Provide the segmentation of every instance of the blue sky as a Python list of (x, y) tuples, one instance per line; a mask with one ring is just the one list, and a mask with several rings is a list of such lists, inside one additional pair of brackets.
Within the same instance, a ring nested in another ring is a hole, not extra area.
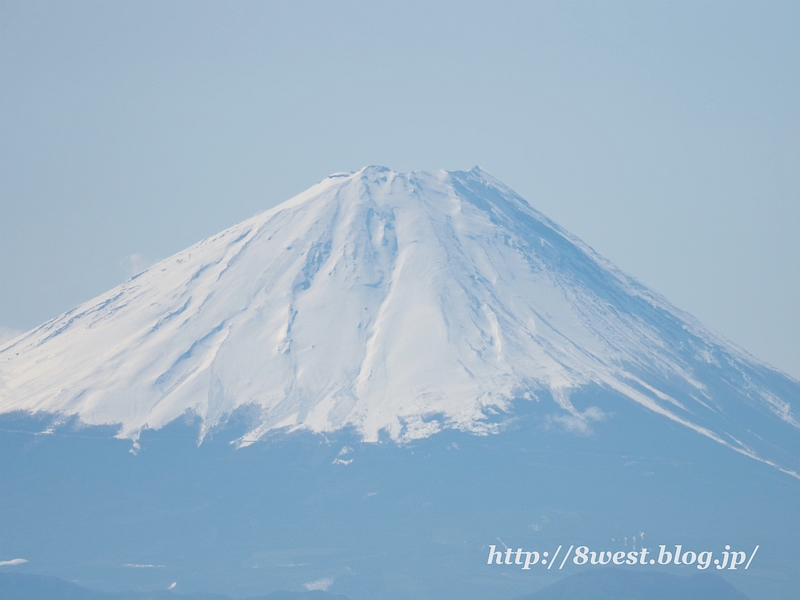
[(800, 28), (798, 3), (676, 2), (501, 2), (234, 2), (0, 2), (0, 328), (26, 330), (121, 282), (134, 268), (170, 254), (300, 192), (328, 174), (380, 163), (396, 170), (485, 168), (624, 270), (760, 358), (800, 378)]

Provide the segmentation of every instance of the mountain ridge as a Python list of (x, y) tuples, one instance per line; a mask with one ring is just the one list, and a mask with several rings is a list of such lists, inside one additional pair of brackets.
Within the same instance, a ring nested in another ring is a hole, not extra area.
[(619, 569), (608, 569), (577, 573), (564, 578), (535, 593), (517, 597), (515, 600), (717, 600), (748, 600), (748, 598), (716, 573), (703, 573), (683, 576), (655, 571), (636, 572)]
[(541, 401), (542, 391), (553, 397), (551, 424), (579, 434), (591, 432), (592, 423), (612, 417), (600, 406), (574, 407), (570, 393), (592, 382), (613, 390), (635, 403), (733, 449), (797, 477), (798, 423), (792, 401), (800, 395), (800, 383), (748, 355), (622, 272), (483, 170), (398, 173), (374, 165), (349, 174), (335, 174), (282, 204), (212, 236), (138, 274), (120, 286), (0, 346), (0, 412), (43, 412), (78, 416), (88, 424), (119, 424), (119, 436), (137, 440), (142, 429), (159, 428), (189, 412), (200, 416), (203, 435), (243, 407), (251, 406), (251, 428), (237, 443), (246, 445), (275, 429), (329, 431), (354, 425), (367, 441), (419, 439), (450, 427), (482, 434), (497, 433), (514, 400)]
[[(169, 590), (161, 590), (141, 592), (102, 592), (57, 577), (20, 573), (0, 573), (0, 596), (6, 600), (213, 600), (233, 600), (230, 595), (198, 593), (182, 593)], [(350, 600), (345, 596), (320, 590), (309, 590), (300, 592), (278, 591), (257, 596), (249, 596), (237, 600)]]

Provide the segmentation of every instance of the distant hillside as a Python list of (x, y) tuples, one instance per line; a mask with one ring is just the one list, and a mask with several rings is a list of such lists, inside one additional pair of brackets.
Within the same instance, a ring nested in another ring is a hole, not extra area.
[(687, 576), (682, 576), (652, 571), (644, 572), (616, 569), (603, 569), (582, 572), (565, 578), (533, 594), (522, 596), (517, 600), (747, 600), (747, 597), (722, 578), (714, 573), (700, 573)]
[[(15, 573), (0, 573), (0, 599), (5, 600), (233, 600), (229, 597), (215, 594), (181, 594), (168, 591), (122, 593), (109, 593), (99, 592), (55, 577)], [(350, 600), (345, 596), (333, 594), (322, 591), (292, 592), (281, 591), (242, 600)]]

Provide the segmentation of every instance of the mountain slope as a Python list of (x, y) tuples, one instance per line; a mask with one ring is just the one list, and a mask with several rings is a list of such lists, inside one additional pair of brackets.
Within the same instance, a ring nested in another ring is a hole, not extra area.
[(533, 594), (520, 597), (515, 600), (747, 600), (747, 597), (719, 576), (713, 573), (695, 574), (687, 577), (653, 571), (639, 573), (622, 570), (608, 569), (583, 572), (565, 578)]
[(800, 383), (747, 355), (621, 272), (483, 171), (398, 174), (382, 167), (368, 167), (350, 175), (333, 175), (295, 198), (170, 257), (102, 295), (0, 347), (0, 412), (47, 412), (78, 416), (86, 424), (120, 424), (119, 436), (137, 439), (142, 429), (159, 428), (189, 412), (199, 415), (204, 432), (225, 422), (238, 409), (249, 414), (249, 430), (239, 441), (245, 445), (280, 427), (323, 432), (354, 426), (365, 440), (424, 438), (446, 427), (487, 434), (501, 429), (514, 401), (553, 402), (546, 417), (552, 426), (587, 433), (595, 421), (614, 417), (601, 406), (573, 406), (570, 393), (591, 384), (615, 391), (635, 403), (731, 448), (795, 474), (800, 467), (800, 435), (796, 412)]
[[(115, 593), (96, 591), (55, 577), (16, 573), (0, 573), (0, 596), (5, 600), (233, 600), (229, 597), (217, 594), (179, 594), (167, 591)], [(246, 598), (241, 600), (348, 600), (346, 596), (332, 594), (319, 590), (299, 592), (274, 592), (263, 596)]]

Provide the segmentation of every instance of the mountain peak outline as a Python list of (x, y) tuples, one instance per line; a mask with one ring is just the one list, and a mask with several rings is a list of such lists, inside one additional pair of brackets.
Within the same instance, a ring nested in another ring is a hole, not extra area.
[(244, 446), (277, 429), (328, 432), (353, 426), (366, 441), (419, 439), (450, 427), (480, 434), (497, 433), (516, 402), (548, 403), (549, 423), (583, 435), (611, 414), (602, 406), (573, 403), (573, 396), (596, 385), (614, 391), (639, 407), (796, 476), (799, 383), (746, 353), (619, 270), (484, 170), (398, 173), (382, 166), (368, 166), (352, 173), (336, 173), (286, 202), (214, 235), (146, 269), (114, 289), (51, 320), (0, 347), (0, 410), (77, 416), (85, 424), (118, 424), (120, 436), (136, 440), (143, 429), (158, 429), (190, 412), (200, 417), (202, 436), (242, 408), (250, 408), (251, 428), (238, 442)]

